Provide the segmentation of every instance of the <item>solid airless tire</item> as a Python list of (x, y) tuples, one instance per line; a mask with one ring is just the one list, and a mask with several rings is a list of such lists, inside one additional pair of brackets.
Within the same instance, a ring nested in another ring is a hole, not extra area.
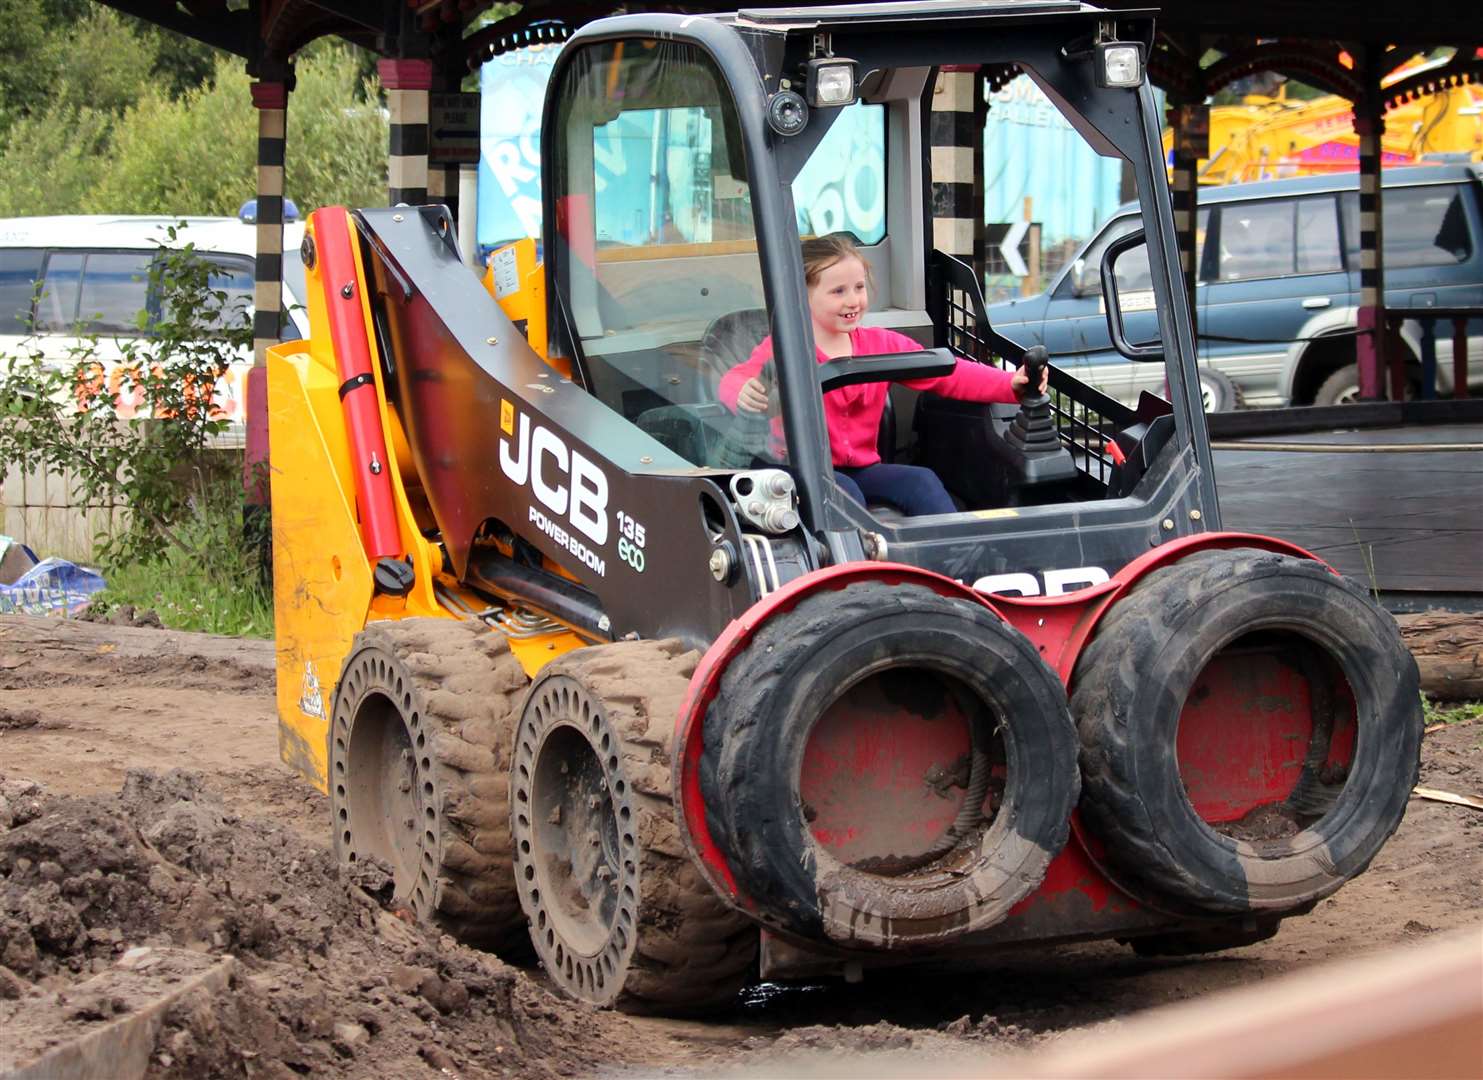
[(503, 634), (476, 623), (435, 617), (372, 623), (356, 636), (336, 684), (329, 734), (329, 782), (335, 853), (343, 864), (378, 859), (392, 868), (396, 898), (418, 916), (468, 943), (501, 951), (524, 952), (524, 922), (515, 889), (508, 816), (508, 774), (518, 702), (528, 681)]
[(759, 931), (732, 910), (713, 892), (692, 863), (675, 822), (671, 791), (671, 749), (677, 715), (698, 656), (674, 641), (616, 643), (572, 651), (543, 669), (530, 690), (517, 729), (510, 806), (520, 902), (529, 921), (530, 936), (550, 978), (561, 990), (592, 1004), (642, 1012), (695, 1013), (726, 1007), (756, 974)]

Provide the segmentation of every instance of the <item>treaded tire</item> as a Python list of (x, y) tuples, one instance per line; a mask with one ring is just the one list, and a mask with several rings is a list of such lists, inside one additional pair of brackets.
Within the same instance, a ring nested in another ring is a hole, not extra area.
[(691, 1014), (725, 1008), (756, 975), (759, 931), (718, 897), (694, 865), (675, 822), (671, 788), (671, 748), (677, 716), (698, 656), (677, 641), (618, 642), (572, 651), (544, 668), (530, 689), (519, 722), (511, 784), (511, 818), (520, 901), (529, 920), (531, 939), (555, 985), (580, 1000), (633, 1012)]
[(515, 888), (508, 815), (508, 773), (518, 699), (529, 681), (503, 634), (478, 624), (437, 617), (372, 623), (356, 636), (336, 684), (329, 736), (330, 790), (335, 854), (345, 864), (374, 856), (393, 867), (396, 895), (418, 916), (468, 943), (500, 951), (524, 951), (524, 923)]
[(1221, 371), (1208, 367), (1199, 367), (1198, 377), (1201, 388), (1202, 400), (1207, 413), (1227, 412), (1241, 410), (1245, 405), (1244, 392), (1231, 378)]
[[(1075, 666), (1071, 704), (1082, 737), (1082, 816), (1105, 847), (1105, 858), (1124, 884), (1152, 904), (1183, 915), (1285, 912), (1326, 896), (1363, 870), (1399, 825), (1418, 774), (1422, 721), (1417, 668), (1392, 619), (1357, 587), (1316, 562), (1250, 549), (1201, 552), (1151, 574), (1113, 607)], [(1328, 655), (1348, 682), (1356, 705), (1356, 746), (1346, 781), (1316, 820), (1290, 838), (1254, 843), (1222, 835), (1199, 818), (1184, 791), (1175, 750), (1179, 719), (1187, 697), (1204, 667), (1221, 649), (1247, 633), (1263, 630), (1294, 632)]]
[[(1035, 889), (1066, 840), (1078, 792), (1077, 745), (1063, 686), (1026, 637), (979, 604), (944, 597), (920, 586), (866, 582), (806, 597), (794, 609), (770, 619), (728, 667), (705, 717), (700, 780), (708, 826), (741, 886), (771, 926), (804, 938), (873, 949), (933, 946), (996, 923)], [(852, 686), (875, 674), (899, 669), (924, 670), (976, 697), (981, 723), (995, 723), (1003, 740), (1006, 781), (1002, 799), (989, 825), (961, 835), (952, 850), (894, 877), (845, 865), (815, 839), (802, 803), (801, 770), (814, 726)]]

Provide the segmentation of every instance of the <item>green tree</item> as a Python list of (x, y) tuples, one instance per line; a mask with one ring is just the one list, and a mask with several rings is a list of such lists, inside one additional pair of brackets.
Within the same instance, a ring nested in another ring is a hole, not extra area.
[[(127, 113), (114, 132), (110, 158), (81, 205), (87, 212), (198, 214), (232, 214), (255, 192), (257, 117), (250, 98), (249, 79), (240, 61), (224, 58), (217, 63), (211, 83), (174, 101), (158, 88), (147, 93)], [(387, 122), (375, 102), (375, 90), (359, 84), (356, 60), (350, 47), (332, 46), (315, 50), (296, 64), (297, 86), (289, 98), (285, 182), (286, 193), (304, 210), (331, 203), (375, 205), (383, 201)]]
[(161, 213), (193, 215), (234, 213), (241, 202), (252, 194), (255, 134), (246, 73), (241, 64), (223, 60), (216, 67), (213, 82), (173, 100), (157, 87), (145, 93), (119, 123), (95, 184), (83, 199), (82, 210), (95, 213)]
[(36, 116), (23, 117), (11, 126), (8, 144), (0, 154), (0, 217), (74, 213), (80, 212), (87, 195), (97, 179), (101, 163), (105, 162), (114, 117), (94, 109), (59, 106)]
[(198, 84), (210, 72), (212, 49), (85, 0), (0, 0), (0, 25), (6, 28), (0, 39), (0, 146), (6, 142), (11, 128), (22, 119), (43, 116), (60, 102), (120, 113), (156, 80), (177, 96), (187, 86)]
[[(149, 91), (149, 69), (156, 56), (147, 43), (129, 31), (121, 18), (109, 8), (88, 8), (81, 19), (65, 24), (65, 30), (46, 28), (40, 2), (29, 0), (33, 21), (27, 26), (38, 35), (28, 50), (27, 69), (44, 95), (17, 107), (0, 136), (0, 216), (78, 212), (107, 162), (114, 124)], [(0, 0), (0, 4), (15, 4), (27, 0)], [(0, 97), (8, 91), (0, 78)]]
[(132, 25), (135, 32), (153, 51), (153, 59), (149, 69), (155, 81), (162, 86), (172, 98), (177, 98), (208, 81), (212, 75), (217, 61), (228, 54), (186, 36), (131, 17), (125, 17), (126, 24)]
[(48, 46), (52, 33), (44, 16), (41, 0), (0, 0), (0, 23), (5, 29), (0, 38), (0, 139), (18, 121), (44, 105), (50, 87), (56, 79), (55, 58)]
[(379, 81), (362, 77), (357, 60), (365, 51), (324, 41), (313, 47), (296, 62), (296, 87), (288, 101), (286, 160), (286, 191), (305, 213), (322, 205), (383, 206), (386, 199), (386, 163), (389, 141), (389, 121), (381, 106)]
[(131, 31), (121, 16), (109, 8), (98, 6), (71, 26), (66, 34), (53, 35), (48, 44), (57, 78), (48, 93), (49, 104), (94, 109), (120, 116), (149, 90), (152, 83), (150, 72), (157, 59), (156, 46)]

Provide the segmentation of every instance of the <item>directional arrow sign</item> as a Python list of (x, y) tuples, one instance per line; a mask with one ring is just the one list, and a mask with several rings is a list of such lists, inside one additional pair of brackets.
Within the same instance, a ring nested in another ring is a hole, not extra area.
[(1021, 277), (1028, 275), (1029, 271), (1019, 252), (1020, 245), (1030, 226), (1030, 222), (1022, 221), (1011, 223), (1004, 238), (999, 245), (999, 250), (1011, 275)]
[(479, 157), (479, 95), (472, 93), (435, 93), (429, 95), (429, 134), (428, 157), (430, 163), (447, 165), (465, 162), (477, 162)]

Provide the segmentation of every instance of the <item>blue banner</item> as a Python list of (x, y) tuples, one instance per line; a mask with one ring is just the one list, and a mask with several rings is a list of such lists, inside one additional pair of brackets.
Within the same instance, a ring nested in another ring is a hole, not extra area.
[(541, 216), (540, 157), (540, 124), (547, 83), (560, 48), (559, 44), (532, 46), (502, 55), (484, 64), (480, 72), (481, 113), (480, 154), (478, 185), (477, 241), (482, 248), (489, 248), (514, 239), (540, 236)]

